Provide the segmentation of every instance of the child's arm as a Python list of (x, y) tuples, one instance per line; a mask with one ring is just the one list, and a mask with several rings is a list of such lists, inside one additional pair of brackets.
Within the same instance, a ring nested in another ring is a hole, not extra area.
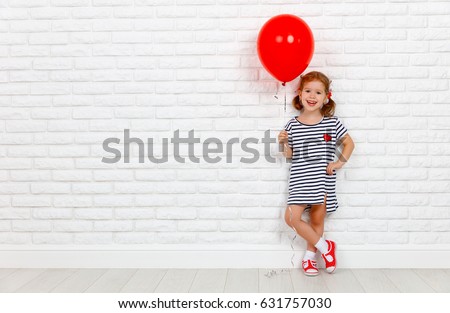
[(332, 176), (334, 168), (335, 169), (339, 169), (343, 167), (350, 157), (354, 149), (355, 145), (352, 139), (348, 133), (340, 139), (343, 146), (342, 152), (338, 157), (338, 161), (334, 162), (330, 162), (327, 167), (327, 174)]
[(348, 133), (340, 139), (343, 146), (342, 153), (338, 157), (339, 160), (336, 162), (339, 162), (343, 164), (344, 165), (350, 157), (354, 149), (355, 145), (352, 139)]
[(292, 149), (289, 145), (288, 142), (288, 132), (286, 131), (281, 131), (278, 137), (279, 143), (283, 145), (283, 155), (287, 158), (292, 158)]
[(289, 143), (284, 143), (283, 148), (283, 153), (286, 158), (291, 159), (292, 157), (293, 152), (291, 147), (287, 144)]

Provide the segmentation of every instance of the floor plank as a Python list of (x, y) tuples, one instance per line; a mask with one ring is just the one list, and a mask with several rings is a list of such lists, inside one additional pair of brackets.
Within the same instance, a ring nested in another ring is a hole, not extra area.
[(139, 269), (130, 279), (126, 285), (122, 288), (120, 292), (125, 293), (150, 293), (154, 292), (156, 288), (166, 273), (168, 269)]
[(105, 273), (96, 280), (85, 292), (90, 293), (100, 293), (119, 292), (127, 283), (130, 279), (133, 274), (138, 270), (136, 269), (108, 269)]
[(69, 269), (0, 269), (0, 292), (71, 292), (75, 293), (86, 292), (120, 292), (139, 293), (166, 292), (170, 293), (199, 292), (228, 292), (244, 293), (249, 292), (273, 293), (348, 292), (410, 292), (450, 292), (450, 269), (338, 269), (335, 273), (330, 275), (322, 269), (317, 277), (306, 277), (300, 269), (277, 269), (275, 275), (266, 275), (272, 270), (266, 269)]
[(349, 269), (337, 269), (333, 274), (329, 274), (322, 270), (321, 273), (326, 285), (331, 292), (336, 293), (363, 293), (364, 289), (356, 278), (352, 271)]
[(13, 268), (1, 268), (0, 271), (0, 280), (3, 279), (8, 276), (14, 272), (18, 270), (19, 269)]
[(377, 269), (352, 269), (353, 274), (364, 289), (365, 292), (376, 293), (392, 293), (399, 292), (399, 290), (385, 274), (381, 271)]
[(47, 269), (40, 269), (30, 268), (28, 269), (20, 269), (12, 273), (4, 278), (0, 280), (0, 292), (15, 292), (16, 290), (43, 273)]
[(393, 283), (399, 290), (400, 292), (415, 293), (431, 292), (435, 291), (411, 269), (383, 269), (382, 271)]
[(169, 269), (164, 276), (156, 288), (154, 292), (161, 293), (187, 293), (191, 286), (197, 271), (196, 269)]
[(194, 293), (221, 293), (224, 291), (228, 270), (226, 269), (199, 269), (195, 277), (189, 292)]
[(56, 268), (54, 269), (48, 269), (43, 272), (38, 276), (16, 290), (15, 292), (24, 293), (45, 293), (49, 292), (53, 289), (59, 284), (66, 279), (76, 272), (76, 269), (62, 269)]
[(259, 285), (258, 281), (259, 271), (258, 269), (229, 269), (228, 272), (227, 279), (224, 292), (227, 293), (257, 293), (258, 291)]
[[(294, 290), (290, 274), (290, 269), (259, 269), (259, 293), (290, 293), (294, 292)], [(271, 275), (271, 271), (275, 271), (275, 274)]]
[(330, 291), (327, 286), (323, 277), (323, 276), (328, 274), (321, 270), (318, 276), (310, 277), (305, 275), (302, 269), (298, 268), (296, 269), (292, 269), (290, 273), (291, 279), (293, 284), (294, 292), (299, 293), (329, 293)]
[(415, 269), (414, 272), (431, 287), (432, 287), (434, 291), (444, 293), (450, 293), (450, 276), (444, 270), (436, 269)]
[(107, 269), (86, 269), (82, 268), (84, 269), (79, 269), (72, 275), (63, 281), (54, 288), (49, 292), (56, 293), (82, 293), (86, 291), (96, 281), (103, 275), (107, 272)]

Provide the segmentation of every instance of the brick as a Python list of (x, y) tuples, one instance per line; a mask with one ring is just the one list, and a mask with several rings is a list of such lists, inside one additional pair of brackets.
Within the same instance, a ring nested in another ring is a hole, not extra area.
[(385, 179), (385, 175), (384, 171), (380, 171), (379, 169), (353, 169), (345, 172), (345, 176), (347, 180), (365, 181), (367, 180), (376, 181), (383, 180)]
[(406, 244), (409, 242), (408, 233), (404, 233), (394, 232), (391, 233), (387, 232), (379, 233), (381, 232), (371, 232), (366, 234), (368, 239), (366, 241), (370, 244)]
[(219, 222), (210, 220), (193, 220), (191, 221), (179, 221), (177, 225), (177, 230), (181, 232), (203, 232), (214, 231), (218, 230), (218, 226)]
[(240, 238), (240, 242), (246, 244), (279, 244), (280, 242), (280, 234), (278, 233), (261, 233), (251, 232), (247, 234), (245, 233), (241, 234)]
[(86, 221), (57, 221), (53, 222), (53, 231), (70, 232), (85, 232), (92, 231), (93, 227), (92, 222)]
[(209, 219), (213, 220), (224, 219), (237, 219), (239, 216), (239, 210), (236, 208), (220, 208), (214, 207), (212, 208), (208, 207), (206, 208), (199, 208), (197, 211), (198, 218), (203, 219)]
[(52, 22), (52, 31), (61, 32), (82, 32), (89, 31), (93, 30), (93, 26), (91, 21), (86, 21), (76, 20), (70, 19), (72, 20), (56, 20)]
[(421, 206), (428, 205), (430, 201), (429, 202), (428, 196), (424, 195), (416, 194), (407, 194), (402, 195), (398, 194), (394, 194), (389, 196), (389, 201), (392, 206)]
[[(75, 7), (71, 9), (71, 14), (73, 18), (86, 19), (94, 19), (99, 18), (97, 19), (105, 18), (109, 17), (112, 14), (113, 10), (112, 8), (104, 7)], [(121, 8), (120, 12), (123, 11), (125, 12), (128, 8)], [(140, 8), (138, 9), (142, 10), (146, 9)]]
[(69, 184), (65, 183), (40, 183), (34, 182), (36, 183), (31, 183), (31, 193), (36, 194), (68, 194), (71, 192), (71, 188)]
[(65, 45), (63, 44), (68, 44), (69, 40), (69, 38), (68, 34), (60, 33), (40, 33), (36, 34), (30, 34), (29, 37), (29, 44), (34, 45), (34, 44), (39, 45), (49, 45), (54, 44), (52, 45), (60, 44)]
[(94, 227), (93, 231), (100, 232), (107, 232), (111, 231), (118, 232), (130, 231), (133, 229), (133, 225), (131, 221), (94, 221)]
[(396, 16), (394, 17), (390, 16), (386, 16), (385, 18), (386, 28), (392, 29), (399, 28), (403, 29), (412, 28), (412, 29), (417, 28), (423, 28), (427, 26), (427, 18), (418, 16), (410, 16), (407, 15), (403, 16)]
[(108, 194), (112, 192), (113, 188), (111, 183), (73, 183), (72, 186), (72, 193), (75, 194)]
[(28, 184), (18, 183), (3, 183), (0, 187), (0, 194), (22, 194), (29, 193), (30, 191)]
[(108, 208), (104, 208), (96, 209), (91, 208), (85, 209), (87, 208), (82, 208), (80, 209), (75, 209), (74, 212), (74, 218), (85, 220), (83, 219), (90, 220), (97, 220), (112, 219), (113, 217), (113, 210)]
[(13, 207), (48, 207), (52, 205), (52, 200), (50, 196), (32, 195), (33, 196), (21, 195), (19, 196), (12, 196), (11, 202)]
[(114, 234), (114, 243), (119, 244), (153, 244), (157, 242), (155, 233), (139, 232), (131, 232), (129, 233), (125, 232), (122, 232)]
[(156, 234), (157, 242), (163, 244), (189, 244), (196, 243), (197, 236), (198, 235), (194, 233), (178, 232), (176, 233), (172, 232), (160, 232)]
[(280, 209), (278, 208), (246, 208), (241, 210), (241, 215), (240, 213), (241, 218), (246, 219), (279, 219), (281, 215), (280, 214)]
[(374, 15), (389, 16), (387, 15), (403, 16), (407, 15), (408, 11), (408, 6), (405, 4), (391, 4), (393, 3), (386, 4), (382, 4), (378, 3), (376, 4), (368, 4), (366, 8), (368, 16), (369, 15)]
[(156, 215), (158, 219), (173, 219), (177, 220), (179, 219), (184, 220), (182, 219), (187, 219), (191, 220), (196, 218), (197, 213), (195, 208), (166, 208), (164, 209), (157, 209), (156, 211)]
[(49, 21), (11, 21), (9, 24), (9, 28), (12, 33), (24, 33), (43, 32), (47, 32), (51, 30), (51, 25)]
[(397, 181), (391, 182), (386, 181), (382, 182), (368, 182), (367, 189), (368, 189), (370, 193), (380, 193), (384, 194), (395, 193), (403, 193), (408, 191), (408, 184), (405, 182)]
[[(99, 45), (93, 48), (92, 54), (96, 56), (129, 56), (133, 54), (133, 50), (131, 47), (122, 45)], [(108, 80), (106, 73), (103, 75), (95, 75), (96, 80), (102, 81), (103, 80)], [(114, 70), (110, 72), (114, 73), (116, 77), (115, 80), (120, 78), (120, 71)], [(131, 73), (126, 76), (120, 80), (131, 80)], [(88, 56), (89, 53), (84, 54), (83, 52), (77, 52), (84, 56)], [(69, 49), (69, 53), (72, 54), (70, 51)], [(121, 73), (126, 73), (125, 71)], [(96, 74), (98, 73), (93, 73)]]
[(74, 244), (79, 245), (85, 245), (96, 244), (94, 245), (103, 244), (112, 244), (113, 242), (113, 234), (111, 233), (105, 232), (107, 233), (78, 233), (74, 234)]
[(175, 7), (171, 6), (162, 6), (156, 9), (156, 16), (162, 18), (173, 18), (188, 17), (192, 17), (196, 16), (196, 7), (194, 6), (179, 6)]
[[(94, 206), (103, 207), (121, 207), (133, 205), (134, 201), (134, 197), (126, 195), (114, 194), (115, 195), (99, 196), (94, 196), (93, 199), (93, 204)], [(87, 200), (91, 198), (85, 197), (86, 199), (86, 205), (87, 205), (91, 202)], [(80, 197), (84, 197), (85, 196), (78, 196)]]
[(71, 32), (69, 36), (69, 42), (72, 44), (102, 44), (111, 43), (111, 34), (107, 32), (102, 33), (84, 32)]
[(51, 175), (50, 171), (41, 170), (37, 171), (31, 170), (15, 170), (10, 173), (11, 180), (14, 181), (23, 181), (27, 182), (34, 181), (47, 181), (51, 180)]
[[(126, 31), (132, 31), (133, 29), (133, 21), (129, 20), (111, 19), (100, 19), (102, 20), (97, 20), (92, 23), (92, 31), (98, 32), (107, 31), (115, 32)], [(83, 31), (81, 30), (76, 30), (79, 31)], [(84, 23), (86, 23), (85, 20)]]
[(411, 15), (446, 15), (450, 14), (450, 6), (448, 3), (444, 2), (445, 3), (430, 3), (430, 5), (424, 5), (423, 3), (417, 4), (410, 4), (409, 7), (409, 11)]
[[(3, 20), (24, 20), (28, 19), (28, 10), (23, 10), (23, 8), (15, 8), (11, 7), (6, 10), (2, 10), (0, 13), (0, 18)], [(36, 9), (32, 9), (30, 10), (34, 10)]]
[(164, 207), (171, 206), (175, 205), (177, 201), (181, 201), (180, 200), (178, 196), (176, 200), (172, 195), (164, 195), (162, 196), (160, 195), (144, 196), (138, 195), (140, 196), (136, 196), (136, 206), (141, 207)]
[(121, 209), (115, 209), (115, 218), (118, 219), (137, 219), (135, 220), (144, 219), (153, 219), (156, 217), (156, 213), (155, 209), (151, 208), (147, 209), (140, 209), (132, 208), (128, 209), (125, 208)]
[(430, 245), (439, 243), (439, 234), (437, 233), (423, 233), (425, 232), (414, 233), (410, 232), (412, 233), (409, 233), (409, 240), (411, 244), (417, 244)]
[(428, 232), (432, 230), (430, 221), (412, 220), (414, 221), (403, 221), (398, 220), (394, 221), (389, 221), (389, 231), (394, 232)]
[(32, 214), (33, 218), (38, 219), (44, 219), (48, 220), (53, 219), (59, 220), (57, 219), (70, 219), (73, 217), (71, 209), (63, 209), (43, 208), (35, 208), (32, 210)]
[(43, 0), (38, 0), (34, 1), (31, 3), (27, 1), (21, 0), (17, 0), (10, 4), (11, 7), (20, 8), (36, 7), (40, 7), (47, 6), (47, 1)]
[(12, 230), (15, 232), (34, 232), (51, 231), (52, 227), (52, 223), (48, 221), (35, 221), (31, 220), (25, 221), (12, 221)]
[(72, 244), (73, 240), (73, 235), (70, 233), (65, 233), (59, 232), (57, 233), (33, 233), (32, 238), (33, 244), (48, 245), (61, 245), (65, 244), (67, 245)]
[(31, 234), (27, 233), (0, 233), (0, 243), (5, 244), (19, 245), (30, 244), (31, 242)]
[[(198, 243), (219, 244), (225, 244), (227, 243), (232, 244), (240, 241), (240, 237), (239, 233), (229, 232), (231, 233), (217, 232), (206, 232), (204, 233), (199, 233), (197, 236), (197, 241)], [(1, 236), (0, 239), (1, 241)]]
[(8, 221), (0, 221), (0, 231), (5, 232), (10, 232), (11, 230), (11, 223)]
[(145, 43), (149, 43), (153, 41), (152, 38), (152, 34), (149, 32), (138, 32), (140, 33), (134, 32), (136, 33), (130, 32), (113, 32), (111, 36), (111, 39), (112, 43), (117, 44), (128, 44)]
[[(9, 198), (8, 201), (8, 209), (0, 209), (0, 218), (3, 219), (30, 219), (31, 217), (29, 208), (22, 208), (24, 209), (18, 208), (10, 208)], [(3, 202), (4, 196), (0, 197), (0, 203)], [(0, 205), (3, 206), (5, 205)]]
[(414, 169), (416, 170), (412, 171), (409, 169), (389, 169), (389, 171), (386, 171), (386, 178), (387, 180), (398, 181), (415, 181), (426, 180), (428, 176), (427, 174), (427, 170), (425, 169)]
[(256, 221), (221, 221), (220, 224), (220, 230), (225, 232), (227, 231), (238, 232), (242, 231), (247, 232), (251, 232), (258, 231), (259, 229), (259, 223)]

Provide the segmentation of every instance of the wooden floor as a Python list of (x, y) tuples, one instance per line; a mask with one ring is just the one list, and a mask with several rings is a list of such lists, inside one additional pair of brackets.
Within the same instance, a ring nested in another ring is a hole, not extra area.
[(255, 293), (262, 292), (266, 293), (319, 292), (355, 292), (359, 293), (370, 292), (376, 293), (381, 292), (405, 292), (410, 293), (421, 292), (450, 292), (450, 269), (339, 269), (331, 275), (321, 271), (320, 275), (315, 277), (307, 277), (298, 269), (277, 270), (276, 274), (270, 275), (271, 269), (73, 269), (0, 269), (0, 292), (4, 292), (83, 293), (128, 293), (168, 293), (194, 293), (198, 292), (207, 293), (227, 293), (232, 292), (241, 293), (250, 292)]

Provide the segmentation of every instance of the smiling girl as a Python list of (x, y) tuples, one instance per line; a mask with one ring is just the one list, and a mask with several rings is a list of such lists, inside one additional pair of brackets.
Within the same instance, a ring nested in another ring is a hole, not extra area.
[[(302, 263), (303, 272), (310, 277), (319, 274), (315, 257), (317, 250), (319, 250), (324, 261), (327, 273), (333, 273), (336, 268), (336, 242), (322, 238), (325, 216), (335, 211), (338, 207), (335, 191), (336, 177), (336, 170), (342, 168), (350, 157), (354, 148), (354, 143), (343, 124), (334, 114), (336, 103), (331, 99), (330, 80), (322, 73), (314, 71), (301, 77), (298, 94), (293, 100), (293, 106), (300, 111), (300, 115), (290, 120), (278, 137), (279, 142), (284, 145), (284, 155), (288, 158), (292, 158), (289, 182), (289, 194), (285, 216), (285, 222), (307, 241), (307, 248)], [(339, 143), (343, 145), (342, 153), (335, 162), (336, 147)], [(310, 219), (309, 223), (302, 220), (302, 213), (309, 209)]]

